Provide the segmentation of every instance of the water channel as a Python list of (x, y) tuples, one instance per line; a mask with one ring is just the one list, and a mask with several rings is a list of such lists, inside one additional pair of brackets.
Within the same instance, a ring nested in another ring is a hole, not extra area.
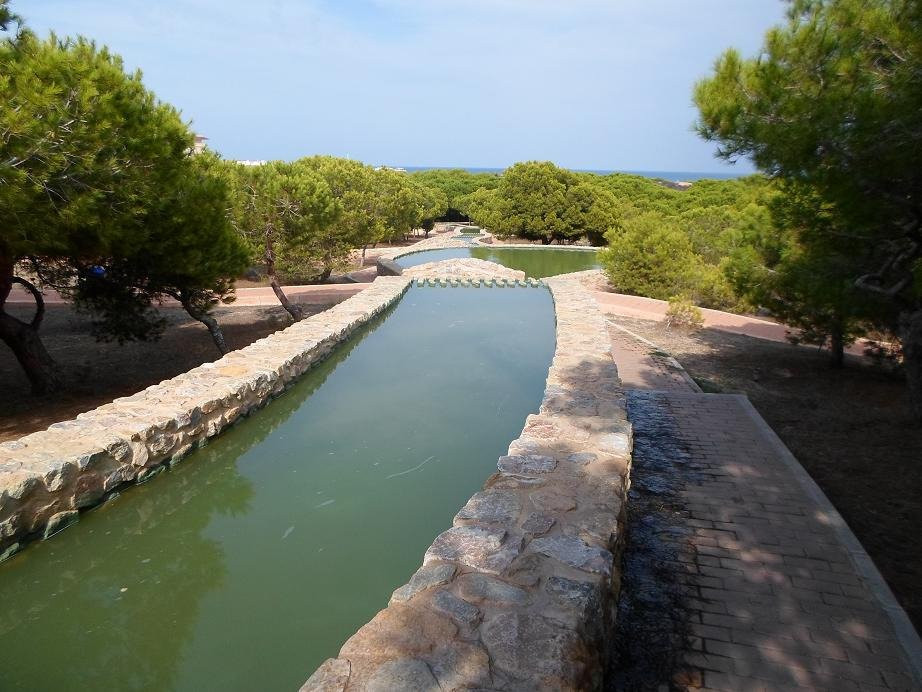
[(417, 252), (397, 258), (396, 262), (404, 269), (421, 264), (449, 259), (474, 258), (494, 262), (513, 269), (524, 271), (528, 278), (542, 278), (559, 274), (599, 268), (598, 251), (589, 249), (568, 249), (544, 247), (524, 248), (481, 246), (450, 248)]
[(545, 288), (413, 288), (388, 314), (362, 330), (279, 398), (167, 472), (84, 515), (78, 524), (44, 542), (34, 544), (0, 566), (0, 690), (294, 690), (359, 627), (386, 605), (391, 591), (409, 578), (432, 539), (449, 526), (455, 512), (495, 469), (496, 460), (519, 433), (527, 415), (538, 408), (554, 346), (554, 314), (551, 296)]

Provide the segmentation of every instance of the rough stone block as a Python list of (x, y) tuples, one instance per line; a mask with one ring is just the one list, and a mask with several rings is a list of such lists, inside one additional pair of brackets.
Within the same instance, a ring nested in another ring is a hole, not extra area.
[(536, 509), (554, 512), (565, 512), (576, 508), (577, 504), (576, 498), (571, 494), (558, 491), (557, 489), (552, 488), (534, 492), (529, 496)]
[(477, 573), (470, 573), (459, 578), (458, 587), (462, 596), (467, 600), (505, 606), (525, 604), (528, 600), (528, 595), (525, 590), (488, 575)]
[(455, 562), (472, 568), (495, 573), (499, 573), (508, 566), (519, 552), (521, 544), (521, 539), (507, 538), (505, 529), (494, 529), (471, 526), (452, 527), (439, 535), (426, 553), (423, 564), (436, 560)]
[(354, 676), (357, 671), (357, 664), (362, 661), (364, 674), (368, 675), (368, 663), (387, 659), (419, 655), (432, 650), (434, 643), (453, 642), (458, 632), (458, 626), (449, 618), (427, 608), (413, 608), (406, 604), (393, 604), (380, 612), (345, 643), (340, 652), (340, 657), (352, 661)]
[(507, 455), (499, 458), (497, 466), (501, 472), (512, 474), (529, 475), (544, 474), (552, 472), (557, 467), (557, 462), (553, 457), (541, 455)]
[(456, 565), (440, 563), (431, 563), (420, 567), (407, 584), (395, 590), (391, 598), (391, 602), (405, 602), (420, 592), (435, 586), (449, 583), (457, 571)]
[(579, 581), (559, 576), (552, 576), (547, 581), (545, 590), (561, 603), (580, 612), (589, 613), (599, 609), (601, 599), (598, 585), (590, 582)]
[(66, 510), (68, 511), (59, 512), (51, 516), (46, 523), (43, 537), (46, 539), (52, 535), (62, 530), (79, 519), (79, 513), (75, 510)]
[(540, 536), (548, 532), (556, 522), (555, 518), (547, 514), (541, 513), (532, 513), (522, 525), (522, 530), (527, 533), (533, 536)]
[(459, 623), (468, 627), (473, 627), (479, 622), (481, 615), (479, 608), (457, 596), (445, 589), (441, 589), (435, 593), (432, 599), (432, 604), (436, 610), (450, 617)]
[(367, 682), (364, 688), (365, 692), (392, 692), (399, 690), (406, 692), (435, 692), (442, 689), (428, 665), (423, 660), (412, 658), (403, 658), (383, 663), (377, 667)]
[(13, 543), (5, 549), (0, 552), (0, 563), (8, 559), (14, 555), (19, 552), (20, 548), (21, 547), (19, 543)]
[(323, 663), (300, 688), (299, 692), (341, 692), (346, 689), (351, 671), (351, 663), (347, 660), (336, 658), (330, 658)]
[(572, 536), (557, 535), (548, 537), (537, 538), (531, 541), (528, 547), (528, 551), (542, 554), (555, 559), (572, 567), (586, 571), (610, 575), (613, 561), (613, 555), (607, 550), (590, 546), (580, 539)]
[(575, 635), (553, 621), (533, 613), (508, 612), (495, 615), (486, 620), (481, 628), (481, 637), (490, 655), (494, 667), (519, 681), (515, 688), (520, 689), (526, 681), (532, 681), (533, 689), (579, 689), (574, 683), (582, 676), (581, 666), (577, 654), (578, 641)]
[(484, 689), (493, 689), (489, 656), (481, 646), (456, 640), (436, 647), (432, 653), (426, 656), (431, 670), (437, 679), (441, 690)]
[(516, 493), (508, 491), (490, 490), (476, 493), (456, 515), (455, 520), (469, 520), (487, 523), (508, 523), (513, 521), (518, 515), (521, 510), (521, 503)]
[(632, 448), (630, 437), (627, 433), (610, 433), (601, 437), (596, 441), (596, 446), (603, 452), (609, 454), (629, 454)]
[(403, 273), (403, 268), (394, 260), (386, 258), (379, 258), (376, 263), (376, 268), (378, 276), (401, 276)]

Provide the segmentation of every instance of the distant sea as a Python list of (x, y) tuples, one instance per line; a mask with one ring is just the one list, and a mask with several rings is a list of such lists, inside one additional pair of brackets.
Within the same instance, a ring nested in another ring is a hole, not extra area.
[[(716, 173), (681, 171), (647, 171), (625, 170), (600, 170), (572, 169), (578, 172), (585, 172), (606, 175), (613, 173), (624, 173), (676, 182), (683, 181), (689, 182), (704, 179), (719, 179), (723, 180), (739, 178), (751, 174), (746, 172), (734, 173)], [(417, 171), (448, 168), (459, 168), (472, 173), (502, 173), (505, 168), (449, 166), (400, 166), (408, 171)]]

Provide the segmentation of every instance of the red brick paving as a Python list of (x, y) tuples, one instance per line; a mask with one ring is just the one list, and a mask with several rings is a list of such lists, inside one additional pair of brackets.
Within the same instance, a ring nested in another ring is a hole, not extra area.
[(733, 690), (922, 690), (920, 675), (922, 652), (919, 640), (868, 557), (832, 507), (744, 396), (693, 393), (686, 382), (663, 369), (662, 362), (649, 356), (650, 347), (612, 329), (613, 354), (626, 389), (660, 390), (646, 400), (669, 423), (680, 446), (688, 451), (690, 472), (679, 495), (691, 534), (674, 538), (679, 547), (675, 572), (685, 606), (689, 637), (678, 657), (683, 663), (672, 682), (682, 689)]
[(888, 616), (835, 530), (842, 518), (821, 506), (808, 494), (737, 395), (691, 394), (671, 392), (662, 394), (662, 402), (697, 473), (680, 494), (695, 532), (681, 558), (692, 635), (683, 656), (688, 667), (702, 672), (702, 689), (920, 690)]

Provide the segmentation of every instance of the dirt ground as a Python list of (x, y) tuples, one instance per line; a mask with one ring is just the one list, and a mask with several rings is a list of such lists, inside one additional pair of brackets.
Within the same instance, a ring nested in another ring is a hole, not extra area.
[[(129, 395), (209, 361), (216, 360), (220, 355), (204, 326), (188, 317), (182, 309), (164, 308), (169, 325), (160, 341), (149, 343), (98, 343), (91, 334), (88, 323), (67, 306), (49, 305), (40, 333), (49, 352), (62, 368), (68, 385), (65, 393), (44, 397), (35, 397), (30, 394), (28, 381), (9, 349), (0, 344), (0, 442), (43, 429), (55, 422), (66, 420), (120, 396)], [(219, 307), (215, 313), (231, 349), (238, 349), (290, 324), (281, 306), (262, 307)], [(31, 314), (31, 306), (7, 306), (8, 312), (22, 319)], [(303, 305), (310, 315), (320, 311), (323, 307)]]
[(922, 631), (922, 489), (922, 427), (907, 415), (908, 405), (905, 385), (897, 376), (862, 359), (852, 359), (842, 371), (830, 368), (822, 351), (709, 330), (691, 334), (666, 330), (657, 322), (620, 317), (613, 320), (653, 342), (675, 357), (706, 391), (741, 392), (747, 396), (838, 509), (879, 568), (918, 630)]

